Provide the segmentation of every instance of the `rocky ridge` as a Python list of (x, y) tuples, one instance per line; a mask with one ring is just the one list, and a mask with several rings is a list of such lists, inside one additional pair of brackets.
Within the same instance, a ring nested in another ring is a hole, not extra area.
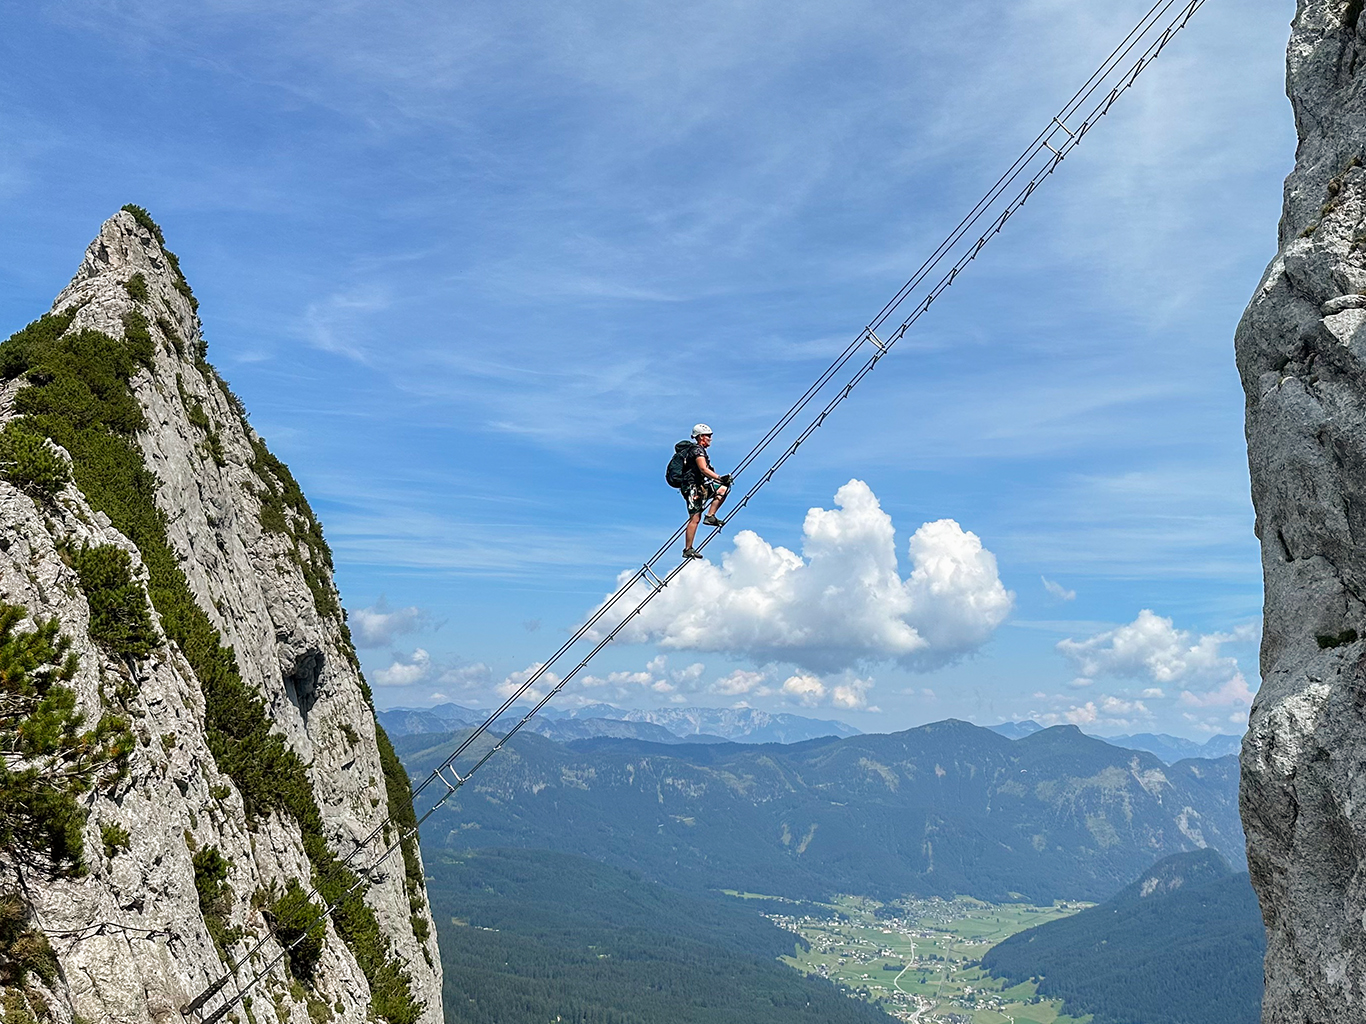
[(1299, 0), (1289, 45), (1287, 86), (1299, 137), (1295, 166), (1286, 183), (1278, 250), (1238, 327), (1235, 352), (1246, 397), (1246, 435), (1265, 582), (1261, 683), (1241, 752), (1241, 804), (1251, 874), (1267, 929), (1263, 1020), (1280, 1024), (1366, 1020), (1366, 819), (1361, 765), (1366, 757), (1366, 483), (1366, 96), (1362, 88), (1366, 33), (1361, 0)]
[[(21, 893), (32, 941), (50, 946), (48, 969), (17, 969), (19, 946), (0, 936), (4, 1020), (144, 1022), (180, 1020), (182, 1008), (264, 936), (261, 953), (237, 975), (243, 981), (302, 931), (299, 900), (312, 886), (338, 893), (353, 877), (343, 860), (366, 835), (402, 811), (408, 783), (376, 721), (337, 597), (322, 531), (288, 470), (271, 456), (237, 400), (206, 360), (196, 300), (146, 212), (129, 207), (107, 220), (49, 316), (0, 348), (0, 424), (10, 436), (0, 489), (0, 603), (22, 609), (21, 633), (55, 618), (78, 662), (69, 683), (87, 726), (105, 717), (123, 727), (122, 766), (79, 796), (79, 870), (54, 872), (43, 851), (9, 845), (0, 852), (4, 894)], [(315, 1024), (383, 1019), (434, 1024), (442, 1019), (440, 966), (415, 843), (390, 859), (318, 934), (311, 933), (227, 1019)], [(136, 367), (125, 383), (134, 429), (92, 428), (70, 410), (118, 403), (99, 357), (80, 364), (82, 346), (124, 345)], [(68, 468), (48, 490), (16, 469), (16, 440), (33, 434), (72, 437), (70, 452), (47, 439), (42, 450)], [(109, 548), (125, 552), (129, 587), (99, 590), (81, 553)], [(202, 1019), (222, 1003), (220, 996), (186, 1019)], [(140, 455), (142, 474), (119, 458)], [(139, 647), (125, 637), (140, 628), (146, 634)], [(132, 606), (146, 609), (142, 628)]]

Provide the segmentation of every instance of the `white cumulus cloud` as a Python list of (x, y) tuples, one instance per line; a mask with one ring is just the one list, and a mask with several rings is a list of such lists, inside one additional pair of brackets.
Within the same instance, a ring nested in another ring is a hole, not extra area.
[(492, 669), (482, 662), (448, 668), (440, 674), (438, 682), (442, 684), (458, 686), (464, 689), (473, 689), (487, 684), (492, 676)]
[(809, 675), (793, 675), (783, 682), (781, 692), (786, 696), (807, 707), (814, 707), (821, 703), (826, 695), (826, 687), (817, 677)]
[[(1189, 706), (1206, 708), (1242, 705), (1251, 706), (1254, 695), (1250, 689), (1244, 676), (1239, 672), (1214, 690), (1196, 694), (1188, 690), (1181, 691), (1180, 699), (1182, 703)], [(1233, 720), (1238, 720), (1240, 716), (1234, 715)]]
[(1079, 641), (1068, 638), (1058, 643), (1057, 648), (1085, 677), (1106, 676), (1144, 680), (1161, 686), (1144, 689), (1144, 697), (1163, 696), (1162, 686), (1180, 687), (1180, 700), (1190, 706), (1211, 707), (1251, 703), (1252, 693), (1235, 657), (1224, 654), (1222, 648), (1230, 642), (1251, 639), (1252, 632), (1196, 634), (1175, 627), (1173, 621), (1144, 608), (1133, 622)]
[(910, 573), (904, 580), (899, 572), (893, 523), (865, 482), (852, 479), (835, 494), (836, 509), (811, 508), (804, 521), (802, 554), (769, 543), (752, 531), (741, 531), (719, 565), (705, 560), (690, 566), (623, 631), (623, 640), (639, 643), (653, 642), (667, 648), (744, 654), (759, 664), (788, 662), (806, 673), (836, 673), (868, 660), (896, 659), (911, 669), (926, 670), (952, 662), (986, 643), (1011, 610), (1014, 597), (999, 580), (996, 558), (975, 535), (948, 518), (922, 525), (909, 540)]
[(766, 685), (768, 678), (767, 673), (738, 669), (713, 682), (710, 688), (711, 692), (726, 696), (736, 696), (754, 693), (760, 696), (766, 696), (771, 692)]
[[(838, 683), (831, 688), (830, 695), (832, 705), (838, 708), (846, 710), (861, 710), (868, 707), (867, 694), (873, 684), (873, 680), (850, 677), (844, 682)], [(868, 710), (877, 710), (875, 707)]]
[[(498, 696), (504, 699), (514, 696), (544, 665), (539, 662), (531, 665), (525, 669), (511, 673), (495, 688)], [(530, 701), (538, 701), (559, 683), (561, 677), (552, 672), (546, 672), (521, 695), (522, 699)]]
[(702, 663), (693, 663), (681, 669), (669, 669), (666, 656), (661, 655), (654, 658), (641, 671), (615, 671), (603, 676), (589, 674), (582, 677), (579, 684), (582, 688), (600, 691), (596, 698), (628, 699), (634, 694), (647, 691), (667, 696), (694, 692), (701, 688), (701, 677), (706, 670)]
[(410, 658), (405, 658), (395, 655), (391, 665), (374, 673), (373, 679), (379, 686), (409, 686), (420, 682), (427, 678), (432, 670), (431, 658), (427, 651), (417, 648)]
[(716, 680), (708, 688), (710, 692), (722, 696), (736, 697), (775, 698), (781, 702), (808, 708), (825, 705), (844, 710), (872, 710), (868, 704), (868, 692), (873, 688), (873, 680), (860, 678), (848, 670), (826, 678), (811, 673), (800, 672), (790, 675), (779, 684), (769, 672), (738, 669)]
[(1029, 716), (1041, 724), (1048, 726), (1066, 723), (1083, 728), (1124, 728), (1147, 724), (1153, 718), (1149, 709), (1141, 700), (1132, 700), (1113, 695), (1103, 695), (1082, 704), (1074, 704), (1056, 711), (1041, 712), (1031, 712)]
[(390, 645), (397, 636), (415, 632), (429, 624), (429, 615), (415, 606), (396, 609), (389, 608), (386, 600), (382, 595), (374, 605), (349, 612), (348, 619), (356, 646), (361, 647), (381, 647)]

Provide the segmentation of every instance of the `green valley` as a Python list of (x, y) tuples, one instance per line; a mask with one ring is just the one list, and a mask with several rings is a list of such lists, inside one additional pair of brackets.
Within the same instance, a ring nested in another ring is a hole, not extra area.
[[(1101, 915), (1087, 908), (1152, 874), (1155, 853), (1208, 843), (1236, 851), (1236, 759), (1190, 760), (1167, 767), (1143, 752), (1115, 748), (1067, 727), (1044, 730), (1017, 741), (959, 722), (941, 722), (899, 734), (817, 739), (793, 745), (659, 744), (610, 738), (560, 744), (539, 735), (518, 735), (477, 779), (449, 799), (423, 832), (427, 879), (443, 959), (447, 1021), (469, 1024), (727, 1024), (901, 1021), (931, 1024), (1075, 1024), (1134, 1000), (1131, 988), (1104, 971), (1107, 950), (1127, 950), (1142, 939), (1123, 927), (1067, 960), (1067, 970), (1031, 965), (1057, 935), (1092, 934)], [(1244, 947), (1221, 932), (1182, 940), (1180, 957), (1201, 965), (1210, 992), (1257, 987), (1216, 964)], [(401, 735), (394, 746), (417, 779), (447, 755), (457, 735)], [(1204, 996), (1187, 984), (1150, 994), (1153, 1010)], [(1171, 864), (1204, 863), (1215, 851), (1185, 850)], [(1104, 983), (1089, 1003), (1072, 977)], [(1107, 1017), (1107, 1024), (1157, 1024), (1158, 1019)]]
[(1017, 903), (995, 904), (959, 896), (951, 900), (907, 898), (886, 904), (864, 897), (843, 896), (827, 904), (781, 905), (787, 901), (739, 893), (746, 899), (771, 901), (768, 919), (805, 940), (793, 955), (783, 957), (783, 961), (804, 974), (831, 980), (851, 990), (865, 992), (893, 1016), (908, 1022), (960, 1024), (1066, 1024), (1078, 1020), (1062, 1013), (1062, 1000), (1040, 998), (1033, 983), (1010, 984), (991, 977), (981, 969), (980, 958), (991, 946), (1020, 931), (1071, 916), (1090, 905), (1065, 901), (1046, 907)]

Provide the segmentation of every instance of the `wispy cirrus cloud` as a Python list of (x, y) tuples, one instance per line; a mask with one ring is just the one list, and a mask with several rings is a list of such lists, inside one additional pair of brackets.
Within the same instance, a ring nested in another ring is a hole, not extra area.
[(1046, 577), (1040, 576), (1041, 582), (1046, 592), (1056, 599), (1062, 601), (1073, 601), (1076, 597), (1076, 591), (1071, 589), (1066, 588), (1059, 583)]
[[(99, 220), (129, 198), (154, 209), (202, 300), (212, 355), (322, 515), (348, 593), (395, 595), (394, 615), (412, 606), (454, 623), (438, 638), (379, 625), (366, 670), (397, 679), (423, 674), (413, 647), (429, 652), (422, 693), (457, 693), (469, 681), (439, 682), (465, 655), (483, 660), (485, 688), (533, 657), (521, 621), (544, 620), (543, 641), (574, 620), (620, 567), (639, 563), (682, 511), (658, 482), (660, 455), (696, 419), (717, 420), (723, 460), (763, 432), (1146, 7), (1146, 0), (968, 0), (960, 5), (706, 0), (689, 8), (629, 0), (565, 4), (224, 0), (74, 0), (13, 7), (3, 84), (0, 249), (10, 273), (0, 303), (14, 328), (45, 308)], [(879, 371), (801, 455), (802, 472), (766, 491), (754, 535), (812, 567), (790, 524), (856, 472), (904, 527), (948, 519), (984, 539), (1024, 606), (1063, 598), (1033, 589), (1036, 575), (1078, 591), (1076, 619), (1113, 619), (1139, 585), (1159, 609), (1175, 595), (1206, 622), (1241, 621), (1260, 598), (1235, 378), (1226, 336), (1273, 245), (1282, 176), (1293, 156), (1293, 127), (1282, 89), (1286, 0), (1207, 8)], [(905, 673), (958, 649), (975, 655), (932, 680), (942, 714), (964, 715), (979, 688), (990, 701), (1051, 672), (1053, 640), (1069, 630), (1077, 643), (1113, 627), (1066, 627), (1014, 646), (939, 636), (930, 618), (900, 617), (928, 646), (904, 656), (871, 611), (859, 626), (817, 622), (802, 663), (766, 662), (761, 679), (706, 673), (699, 694), (788, 706), (833, 699), (848, 661), (879, 661), (878, 684), (907, 698), (884, 723), (899, 728), (926, 714)], [(1084, 676), (1045, 712), (1124, 716), (1105, 694), (1167, 716), (1228, 717), (1244, 698), (1232, 675), (1164, 683), (1142, 676)], [(746, 663), (801, 648), (808, 594), (721, 650)], [(672, 701), (673, 668), (622, 688)], [(678, 371), (681, 353), (707, 370), (705, 390)], [(896, 544), (903, 595), (915, 558)], [(745, 590), (718, 565), (718, 594)]]

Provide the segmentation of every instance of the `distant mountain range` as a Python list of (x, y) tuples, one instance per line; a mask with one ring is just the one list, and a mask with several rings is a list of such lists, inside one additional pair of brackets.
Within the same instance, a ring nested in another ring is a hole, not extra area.
[[(627, 710), (603, 702), (572, 709), (546, 708), (527, 725), (526, 729), (561, 743), (606, 736), (666, 744), (682, 742), (797, 743), (823, 737), (851, 737), (863, 732), (845, 723), (748, 708), (665, 708), (649, 710)], [(474, 726), (486, 720), (493, 709), (476, 709), (450, 703), (422, 709), (396, 708), (379, 712), (379, 719), (390, 736), (443, 733)], [(1219, 734), (1202, 743), (1166, 734), (1144, 733), (1096, 738), (1121, 748), (1148, 751), (1170, 765), (1187, 758), (1216, 758), (1240, 752), (1241, 737)], [(1024, 738), (1045, 728), (1032, 720), (1002, 723), (988, 728), (1012, 741)], [(506, 714), (510, 724), (525, 709), (514, 708)]]
[[(1187, 758), (1216, 758), (1240, 753), (1241, 737), (1227, 734), (1216, 735), (1202, 743), (1166, 734), (1139, 733), (1141, 734), (1094, 737), (1113, 745), (1129, 749), (1143, 750), (1154, 754), (1170, 765)], [(1008, 722), (989, 727), (994, 731), (1010, 739), (1020, 739), (1042, 730), (1043, 726), (1031, 720)]]
[(1141, 733), (1143, 734), (1097, 737), (1118, 746), (1149, 751), (1170, 764), (1186, 758), (1213, 758), (1240, 754), (1242, 736), (1223, 734), (1216, 735), (1201, 743), (1165, 734)]
[[(547, 707), (525, 728), (559, 742), (606, 736), (669, 744), (685, 741), (757, 743), (795, 743), (827, 736), (843, 737), (860, 735), (860, 730), (839, 721), (814, 719), (786, 713), (775, 714), (752, 708), (674, 708), (650, 710), (628, 710), (601, 703), (565, 710)], [(476, 725), (487, 719), (493, 709), (473, 709), (450, 703), (423, 709), (398, 708), (379, 712), (380, 722), (391, 736), (447, 732)], [(509, 724), (518, 717), (516, 707), (507, 714)]]
[[(1114, 747), (1068, 726), (1045, 729), (1016, 741), (964, 722), (950, 720), (899, 733), (819, 738), (796, 744), (662, 743), (616, 738), (583, 739), (568, 745), (521, 733), (430, 820), (423, 837), (433, 852), (502, 846), (550, 849), (586, 856), (686, 888), (732, 888), (800, 898), (824, 898), (839, 891), (879, 896), (968, 894), (991, 900), (1104, 899), (1160, 855), (1212, 846), (1241, 863), (1244, 843), (1237, 810), (1237, 759), (1189, 760), (1167, 767), (1153, 754)], [(456, 736), (397, 735), (394, 743), (414, 776), (422, 777), (449, 752)]]
[(1265, 929), (1247, 873), (1235, 873), (1214, 849), (1173, 855), (1158, 862), (1111, 899), (1071, 917), (1018, 933), (990, 949), (982, 958), (983, 968), (1013, 984), (1036, 978), (1040, 995), (1063, 999), (1065, 1013), (1079, 1018), (1093, 1013), (1092, 1024), (1257, 1024), (1260, 1014)]

